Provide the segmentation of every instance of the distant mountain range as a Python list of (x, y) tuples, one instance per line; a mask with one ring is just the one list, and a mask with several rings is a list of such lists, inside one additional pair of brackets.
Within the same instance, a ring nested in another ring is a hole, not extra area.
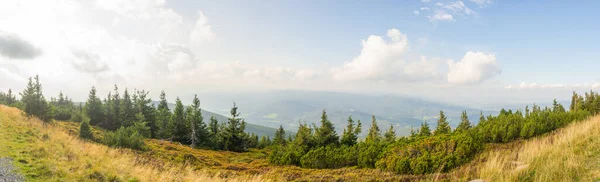
[[(275, 128), (263, 126), (255, 124), (249, 123), (246, 118), (246, 127), (245, 131), (249, 133), (254, 133), (260, 137), (261, 136), (268, 136), (273, 137), (274, 134), (276, 130)], [(228, 121), (228, 117), (212, 112), (208, 111), (204, 109), (201, 109), (202, 114), (205, 124), (209, 122), (211, 117), (215, 117), (218, 121), (222, 123)], [(168, 106), (171, 110), (175, 108), (175, 104), (169, 102)], [(156, 101), (151, 102), (156, 106), (159, 104), (159, 103), (160, 102)], [(289, 132), (287, 133), (293, 134), (293, 132)]]
[[(361, 120), (363, 128), (363, 136), (371, 125), (371, 116), (375, 114), (378, 125), (383, 132), (393, 125), (398, 135), (408, 135), (412, 125), (417, 129), (425, 120), (435, 129), (435, 122), (439, 116), (439, 111), (443, 110), (454, 127), (460, 122), (460, 114), (463, 110), (467, 111), (472, 123), (477, 123), (481, 110), (410, 97), (391, 95), (373, 95), (346, 93), (306, 91), (274, 91), (261, 93), (233, 93), (205, 94), (199, 95), (203, 107), (221, 114), (226, 114), (231, 106), (232, 101), (236, 102), (246, 121), (255, 124), (275, 128), (281, 125), (287, 130), (295, 131), (299, 123), (318, 124), (320, 120), (322, 110), (326, 110), (330, 120), (334, 123), (338, 134), (342, 133), (349, 115), (355, 120)], [(497, 113), (495, 111), (483, 111), (484, 115)]]

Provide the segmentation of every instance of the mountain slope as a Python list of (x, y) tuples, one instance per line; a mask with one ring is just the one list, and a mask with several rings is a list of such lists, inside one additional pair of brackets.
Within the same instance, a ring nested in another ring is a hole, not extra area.
[(470, 163), (455, 170), (444, 176), (449, 178), (453, 181), (464, 181), (476, 179), (482, 179), (486, 181), (537, 181), (541, 182), (550, 181), (600, 181), (600, 116), (595, 116), (587, 120), (572, 124), (564, 128), (555, 131), (546, 135), (527, 140), (523, 140), (504, 144), (491, 144), (486, 147), (486, 150)]
[[(6, 157), (14, 159), (15, 165), (19, 168), (18, 172), (24, 175), (27, 181), (225, 181), (224, 179), (209, 173), (201, 171), (186, 165), (164, 161), (142, 155), (138, 152), (124, 149), (116, 149), (90, 142), (84, 142), (57, 125), (53, 124), (45, 124), (37, 118), (25, 118), (20, 110), (0, 105), (0, 158)], [(263, 181), (259, 176), (239, 176), (232, 177), (226, 181)]]
[[(334, 124), (337, 132), (341, 134), (349, 116), (352, 116), (354, 120), (361, 120), (363, 124), (363, 135), (370, 126), (372, 114), (377, 117), (379, 127), (385, 129), (393, 125), (398, 135), (408, 135), (412, 125), (418, 127), (425, 119), (432, 124), (437, 119), (440, 110), (444, 110), (451, 124), (456, 127), (460, 120), (460, 114), (464, 109), (468, 112), (472, 123), (477, 123), (481, 110), (406, 96), (394, 95), (376, 95), (333, 92), (311, 91), (295, 91), (276, 91), (260, 93), (223, 93), (198, 95), (207, 109), (222, 114), (226, 114), (231, 106), (231, 101), (235, 101), (242, 112), (242, 116), (250, 123), (276, 128), (282, 125), (285, 129), (296, 131), (299, 122), (319, 124), (322, 110), (326, 110), (330, 119)], [(483, 111), (484, 116), (495, 112)]]

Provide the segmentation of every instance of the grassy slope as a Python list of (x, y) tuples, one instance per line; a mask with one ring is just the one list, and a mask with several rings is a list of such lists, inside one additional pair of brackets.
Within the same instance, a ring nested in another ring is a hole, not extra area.
[[(350, 181), (463, 181), (475, 179), (483, 179), (490, 181), (591, 181), (600, 179), (600, 116), (583, 122), (577, 123), (548, 135), (525, 141), (491, 145), (471, 163), (446, 174), (435, 174), (423, 176), (399, 175), (372, 169), (343, 168), (318, 170), (301, 168), (293, 166), (272, 166), (267, 163), (268, 150), (254, 150), (244, 153), (240, 153), (194, 149), (171, 142), (156, 140), (147, 140), (148, 151), (134, 151), (122, 149), (114, 149), (91, 142), (84, 142), (77, 139), (78, 123), (66, 122), (57, 122), (44, 126), (39, 120), (24, 118), (19, 110), (0, 105), (0, 157), (11, 157), (29, 181), (105, 181), (111, 179), (149, 181), (234, 181), (335, 181), (339, 180)], [(95, 129), (93, 133), (100, 137), (104, 131)]]
[(487, 146), (487, 150), (477, 157), (473, 162), (456, 170), (445, 176), (452, 180), (482, 179), (489, 181), (600, 181), (600, 116), (596, 116), (584, 121), (572, 124), (547, 135), (528, 140), (518, 141), (506, 144), (496, 144)]
[[(90, 142), (85, 142), (78, 139), (67, 130), (56, 123), (45, 125), (38, 119), (30, 119), (23, 117), (20, 110), (0, 105), (0, 157), (11, 157), (16, 161), (16, 165), (29, 181), (154, 181), (225, 181), (202, 170), (197, 170), (189, 166), (149, 158), (139, 154), (139, 152), (121, 149), (114, 149)], [(264, 181), (258, 176), (239, 176), (228, 179), (232, 181)]]

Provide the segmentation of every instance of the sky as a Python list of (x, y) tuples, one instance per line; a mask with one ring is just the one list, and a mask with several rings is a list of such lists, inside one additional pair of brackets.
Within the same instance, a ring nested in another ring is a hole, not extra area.
[(84, 101), (91, 86), (95, 86), (101, 94), (106, 94), (117, 84), (121, 88), (150, 90), (152, 96), (157, 97), (160, 90), (164, 90), (170, 100), (176, 97), (189, 98), (194, 94), (222, 92), (261, 92), (273, 90), (304, 90), (395, 94), (426, 98), (475, 107), (495, 103), (527, 103), (569, 98), (572, 91), (585, 91), (600, 88), (600, 80), (595, 71), (599, 66), (600, 36), (596, 36), (600, 27), (598, 1), (567, 2), (563, 1), (445, 0), (383, 1), (256, 1), (148, 0), (49, 0), (45, 1), (3, 0), (0, 5), (0, 91), (23, 89), (29, 76), (39, 75), (47, 95), (52, 96), (62, 91), (76, 100)]

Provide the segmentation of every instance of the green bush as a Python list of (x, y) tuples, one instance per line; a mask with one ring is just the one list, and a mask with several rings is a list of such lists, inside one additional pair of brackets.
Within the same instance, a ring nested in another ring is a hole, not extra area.
[(300, 161), (302, 167), (309, 168), (325, 169), (326, 168), (339, 168), (348, 166), (352, 166), (356, 165), (357, 161), (357, 147), (353, 146), (348, 146), (344, 145), (340, 146), (333, 145), (329, 145), (325, 147), (319, 147), (310, 151), (303, 156)]
[(80, 128), (79, 137), (83, 139), (93, 140), (93, 134), (90, 127), (89, 122), (90, 121), (83, 121), (82, 123), (81, 121)]
[(122, 127), (113, 132), (107, 132), (104, 138), (104, 139), (103, 143), (111, 147), (124, 148), (128, 148), (138, 150), (143, 150), (145, 147), (144, 141), (144, 137), (140, 134), (138, 132), (134, 127)]

